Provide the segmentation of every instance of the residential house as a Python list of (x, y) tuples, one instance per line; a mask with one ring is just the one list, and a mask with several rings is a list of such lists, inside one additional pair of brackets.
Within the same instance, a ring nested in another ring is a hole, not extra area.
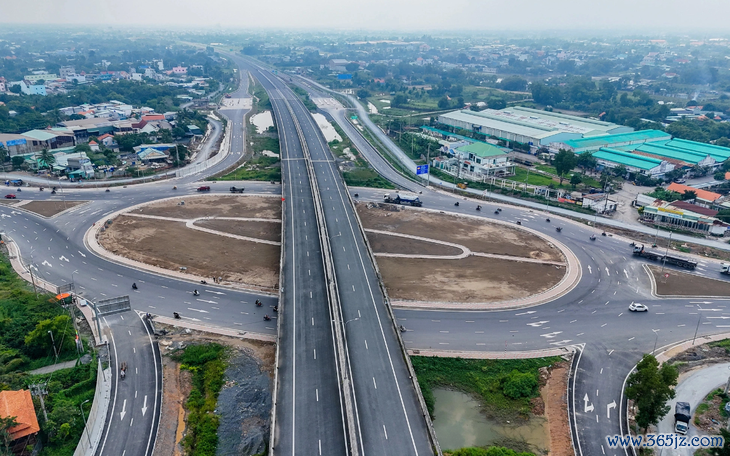
[(7, 91), (7, 86), (6, 81), (4, 77), (0, 77), (0, 93), (3, 93)]
[(172, 68), (172, 74), (176, 76), (186, 76), (187, 74), (187, 67), (177, 66)]
[(11, 391), (0, 391), (0, 418), (7, 418), (14, 417), (17, 424), (8, 430), (10, 441), (10, 450), (14, 453), (22, 453), (27, 447), (35, 445), (36, 437), (40, 429), (31, 395), (29, 390)]
[(35, 85), (24, 80), (19, 82), (21, 89), (21, 93), (28, 95), (37, 95), (46, 96), (47, 94), (45, 85)]
[(99, 145), (96, 141), (92, 140), (88, 143), (88, 144), (92, 151), (97, 152), (100, 150)]
[(350, 63), (348, 60), (342, 59), (331, 59), (328, 64), (330, 71), (342, 72), (346, 71), (346, 65)]
[(117, 147), (117, 145), (112, 134), (107, 133), (107, 134), (102, 135), (97, 138), (101, 144), (108, 148), (112, 148), (112, 149)]
[(677, 183), (672, 183), (667, 188), (667, 190), (676, 192), (684, 195), (687, 192), (692, 192), (696, 193), (695, 204), (703, 207), (710, 208), (723, 196), (720, 194)]

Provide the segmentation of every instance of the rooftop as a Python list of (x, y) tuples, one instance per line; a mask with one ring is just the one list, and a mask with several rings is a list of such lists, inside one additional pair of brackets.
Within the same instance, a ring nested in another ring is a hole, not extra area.
[(501, 149), (497, 147), (490, 144), (484, 143), (473, 143), (457, 148), (457, 150), (461, 152), (474, 154), (476, 156), (482, 158), (506, 155)]
[(629, 153), (614, 149), (606, 148), (602, 148), (593, 154), (594, 158), (601, 159), (626, 166), (648, 171), (662, 164), (662, 160)]
[(674, 201), (669, 204), (674, 207), (679, 209), (693, 212), (704, 216), (713, 217), (717, 215), (718, 211), (700, 206), (690, 203), (686, 201)]
[(657, 130), (645, 130), (603, 136), (574, 139), (565, 141), (565, 144), (575, 149), (593, 148), (598, 149), (602, 147), (608, 147), (612, 145), (630, 142), (649, 141), (662, 139), (667, 140), (671, 140), (671, 135), (667, 133)]
[(671, 183), (667, 188), (667, 190), (674, 191), (683, 194), (688, 191), (694, 191), (698, 198), (706, 201), (712, 202), (720, 198), (722, 195), (712, 192), (676, 183)]
[(4, 418), (11, 417), (16, 417), (16, 421), (18, 425), (10, 429), (9, 432), (12, 440), (16, 440), (23, 437), (39, 432), (40, 428), (38, 423), (32, 398), (29, 390), (22, 390), (18, 391), (0, 391), (0, 417)]

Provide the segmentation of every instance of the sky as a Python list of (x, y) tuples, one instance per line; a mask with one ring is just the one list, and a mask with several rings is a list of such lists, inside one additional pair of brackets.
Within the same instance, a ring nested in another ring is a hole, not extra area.
[(480, 31), (519, 30), (525, 32), (541, 30), (582, 30), (634, 32), (655, 31), (679, 32), (686, 31), (730, 32), (727, 21), (730, 16), (730, 0), (437, 0), (166, 0), (33, 0), (32, 5), (20, 1), (0, 0), (0, 24), (61, 24), (172, 27), (216, 27), (248, 29), (274, 28), (281, 29), (423, 31), (451, 30)]

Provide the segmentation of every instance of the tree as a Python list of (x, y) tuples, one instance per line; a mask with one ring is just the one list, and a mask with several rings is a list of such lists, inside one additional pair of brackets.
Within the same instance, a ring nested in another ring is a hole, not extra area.
[(510, 76), (503, 79), (500, 85), (502, 89), (509, 91), (522, 91), (526, 90), (527, 84), (527, 80), (524, 79), (518, 76)]
[(72, 349), (74, 337), (70, 319), (68, 315), (61, 315), (51, 319), (41, 320), (32, 331), (25, 336), (23, 350), (32, 356), (46, 356), (53, 353), (52, 339), (48, 332), (52, 331), (56, 349), (59, 353), (64, 349)]
[(345, 69), (349, 72), (354, 72), (358, 70), (360, 66), (359, 65), (357, 62), (349, 62), (345, 67)]
[(582, 182), (582, 178), (580, 174), (575, 173), (575, 174), (572, 175), (570, 179), (570, 183), (575, 190), (576, 186)]
[(445, 97), (440, 98), (437, 105), (439, 109), (448, 109), (450, 105), (449, 100), (444, 96)]
[(11, 158), (11, 162), (13, 169), (17, 169), (21, 168), (24, 163), (25, 159), (21, 156), (17, 155)]
[(681, 195), (680, 199), (684, 201), (691, 200), (697, 199), (697, 195), (696, 191), (691, 190), (687, 190)]
[(586, 152), (577, 155), (577, 160), (576, 165), (581, 168), (585, 170), (592, 169), (597, 166), (597, 161), (595, 157), (593, 157), (592, 153)]
[(52, 166), (55, 162), (55, 158), (53, 154), (49, 149), (43, 148), (39, 156), (38, 163), (39, 161), (39, 166), (47, 168), (50, 170)]
[(361, 89), (357, 91), (357, 94), (358, 98), (363, 99), (369, 98), (371, 95), (371, 94), (368, 90), (364, 89)]
[(560, 149), (558, 153), (553, 160), (553, 164), (560, 179), (560, 183), (562, 186), (564, 175), (568, 173), (575, 167), (577, 162), (577, 158), (575, 154), (571, 151)]
[(677, 384), (678, 372), (676, 368), (668, 363), (663, 364), (660, 368), (658, 362), (654, 356), (646, 353), (636, 367), (636, 371), (629, 376), (627, 383), (626, 396), (633, 400), (638, 409), (636, 421), (640, 428), (645, 430), (651, 425), (655, 425), (671, 409), (667, 402), (675, 396), (673, 388)]
[(626, 177), (627, 172), (627, 167), (623, 165), (619, 165), (612, 169), (613, 174), (617, 177), (622, 178)]
[(394, 107), (401, 107), (406, 105), (408, 101), (407, 97), (403, 94), (400, 93), (395, 95), (391, 101), (391, 105)]
[(492, 98), (488, 99), (487, 104), (488, 108), (492, 109), (499, 110), (506, 108), (507, 105), (505, 100), (503, 98), (499, 98), (495, 97), (496, 98)]
[(16, 418), (18, 417), (0, 417), (0, 443), (2, 443), (2, 448), (1, 455), (10, 455), (14, 454), (10, 450), (10, 445), (12, 441), (12, 438), (10, 433), (10, 429), (18, 425)]
[(3, 162), (7, 161), (9, 155), (7, 150), (0, 142), (0, 164), (5, 163)]
[(720, 433), (724, 440), (724, 446), (717, 448), (711, 448), (710, 451), (713, 456), (730, 456), (730, 432), (723, 428), (721, 428)]

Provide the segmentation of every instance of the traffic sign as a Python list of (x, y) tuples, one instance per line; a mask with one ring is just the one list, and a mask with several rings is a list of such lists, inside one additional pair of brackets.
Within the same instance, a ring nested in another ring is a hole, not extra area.
[(429, 170), (429, 165), (427, 164), (423, 165), (421, 165), (417, 166), (416, 174), (419, 175), (424, 174), (428, 174)]

